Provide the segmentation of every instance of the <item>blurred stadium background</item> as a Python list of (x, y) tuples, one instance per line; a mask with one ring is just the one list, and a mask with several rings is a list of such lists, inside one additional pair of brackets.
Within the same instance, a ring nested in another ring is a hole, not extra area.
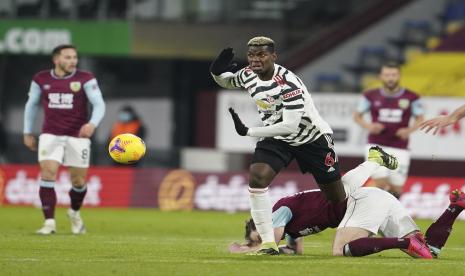
[[(343, 170), (347, 171), (363, 160), (366, 134), (351, 119), (362, 90), (377, 85), (376, 72), (382, 63), (389, 60), (401, 63), (403, 68), (402, 84), (416, 91), (424, 97), (427, 118), (447, 113), (465, 103), (465, 10), (465, 0), (345, 0), (216, 0), (0, 0), (0, 106), (1, 138), (0, 205), (39, 205), (37, 190), (38, 169), (35, 155), (27, 150), (22, 142), (23, 111), (31, 78), (35, 72), (51, 67), (50, 50), (59, 43), (73, 43), (79, 48), (80, 68), (90, 70), (96, 75), (107, 104), (107, 113), (93, 140), (92, 167), (89, 174), (89, 191), (85, 202), (86, 206), (121, 207), (153, 207), (165, 210), (214, 210), (232, 212), (248, 210), (247, 185), (247, 169), (254, 144), (253, 139), (236, 136), (226, 107), (233, 106), (248, 124), (259, 123), (253, 102), (243, 93), (220, 90), (211, 78), (208, 69), (210, 62), (223, 47), (235, 47), (237, 61), (244, 66), (246, 43), (254, 35), (269, 35), (278, 43), (279, 63), (296, 72), (309, 87), (319, 110), (335, 131), (336, 148), (339, 153)], [(449, 190), (453, 188), (465, 189), (463, 162), (465, 158), (465, 124), (461, 122), (435, 136), (417, 133), (411, 138), (412, 160), (410, 175), (401, 200), (414, 217), (434, 219), (447, 205)], [(115, 167), (107, 154), (107, 142), (119, 108), (128, 104), (135, 109), (147, 128), (146, 142), (149, 152), (138, 167)], [(314, 186), (312, 177), (300, 175), (297, 165), (293, 164), (274, 181), (271, 191), (274, 199)], [(67, 205), (69, 184), (65, 170), (60, 172), (57, 188), (59, 204)], [(41, 123), (40, 119), (36, 124), (37, 132)]]

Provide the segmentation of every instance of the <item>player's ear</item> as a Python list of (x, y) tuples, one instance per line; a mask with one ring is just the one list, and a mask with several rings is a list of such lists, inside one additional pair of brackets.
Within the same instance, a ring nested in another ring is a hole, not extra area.
[(272, 58), (273, 62), (277, 60), (277, 53), (275, 52), (272, 53)]

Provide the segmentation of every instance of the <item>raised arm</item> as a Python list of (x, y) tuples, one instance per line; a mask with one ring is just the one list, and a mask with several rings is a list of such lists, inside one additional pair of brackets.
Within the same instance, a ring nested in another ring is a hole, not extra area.
[(464, 117), (465, 117), (465, 105), (462, 105), (462, 106), (453, 111), (452, 113), (446, 116), (440, 116), (424, 121), (420, 126), (420, 130), (424, 130), (426, 134), (432, 130), (434, 135), (442, 128), (453, 124), (457, 122)]
[(234, 53), (233, 49), (229, 47), (222, 50), (220, 53), (210, 65), (210, 71), (213, 78), (217, 84), (224, 88), (230, 89), (239, 88), (240, 86), (237, 80), (237, 76), (231, 71), (238, 65), (232, 62), (233, 56), (234, 58)]

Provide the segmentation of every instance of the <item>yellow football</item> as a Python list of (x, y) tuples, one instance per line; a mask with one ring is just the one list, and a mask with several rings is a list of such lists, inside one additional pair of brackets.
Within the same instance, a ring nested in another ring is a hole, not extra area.
[(132, 134), (127, 133), (115, 136), (111, 141), (108, 147), (109, 154), (113, 160), (119, 163), (124, 164), (133, 164), (140, 160), (144, 156), (146, 151), (146, 147), (144, 142), (141, 138), (137, 136)]

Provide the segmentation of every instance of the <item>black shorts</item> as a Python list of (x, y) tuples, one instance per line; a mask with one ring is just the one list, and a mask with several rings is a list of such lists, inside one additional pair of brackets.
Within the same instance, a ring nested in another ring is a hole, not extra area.
[(265, 163), (271, 166), (277, 174), (283, 167), (287, 167), (290, 162), (295, 158), (298, 163), (302, 173), (311, 173), (318, 184), (327, 184), (339, 180), (341, 177), (337, 155), (334, 150), (334, 144), (330, 135), (324, 133), (315, 141), (298, 146), (292, 146), (282, 141), (272, 138), (267, 138), (257, 143), (254, 154), (252, 158), (252, 164), (257, 163)]

